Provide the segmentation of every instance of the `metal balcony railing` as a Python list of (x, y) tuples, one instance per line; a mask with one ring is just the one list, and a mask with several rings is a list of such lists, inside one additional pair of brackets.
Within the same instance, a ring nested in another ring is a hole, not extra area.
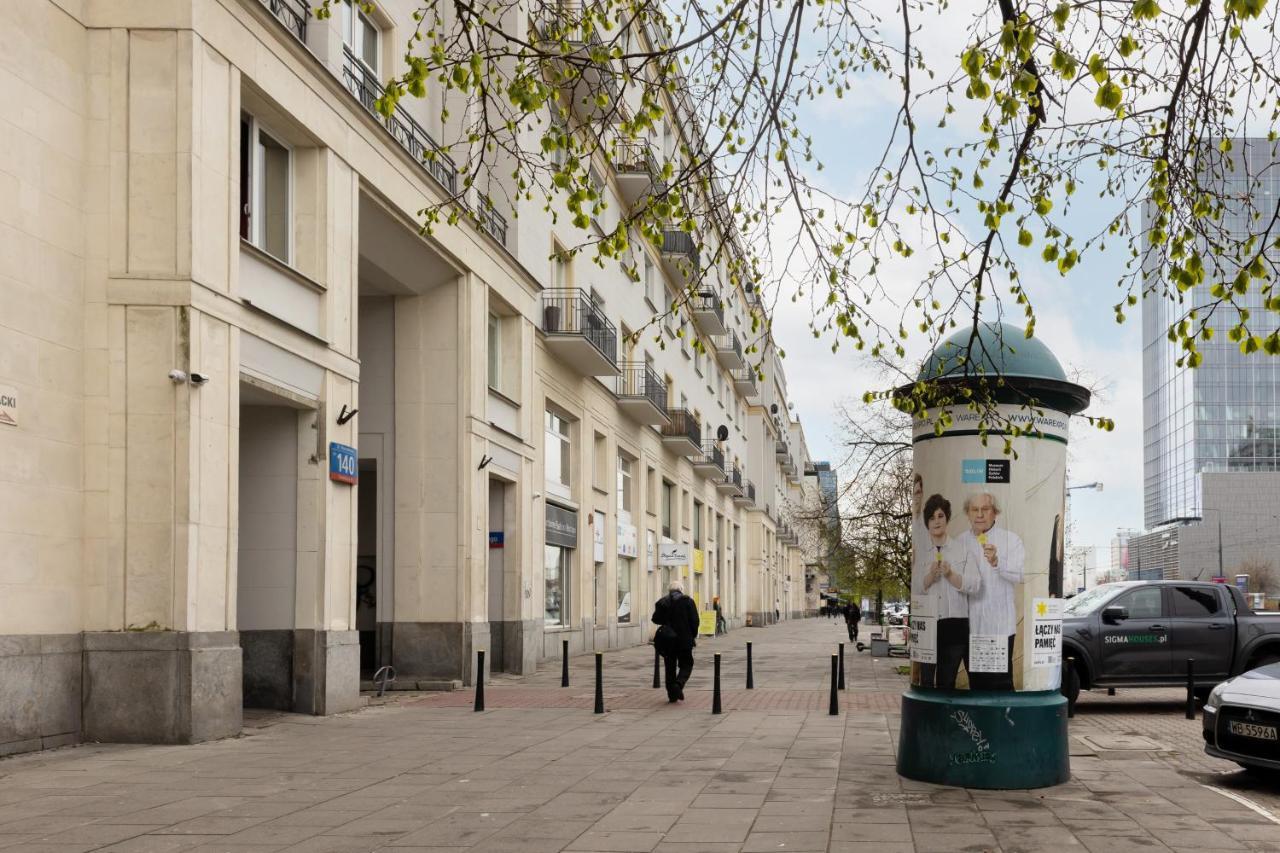
[(741, 343), (735, 331), (731, 329), (727, 334), (715, 336), (714, 341), (715, 345), (718, 350), (728, 350), (733, 352), (741, 360), (743, 356), (743, 352)]
[(476, 213), (480, 227), (501, 244), (506, 245), (507, 221), (488, 200), (480, 199), (476, 209)]
[(698, 248), (692, 234), (684, 231), (672, 230), (665, 230), (663, 236), (663, 243), (662, 250), (664, 254), (684, 255), (695, 271), (700, 268)]
[(311, 15), (311, 10), (309, 4), (306, 0), (260, 0), (261, 4), (305, 46), (307, 22)]
[(667, 409), (667, 389), (661, 378), (647, 362), (625, 362), (619, 365), (621, 372), (617, 380), (617, 396), (621, 399), (646, 399), (655, 407), (665, 413)]
[(549, 335), (580, 335), (589, 342), (612, 363), (617, 363), (617, 330), (588, 294), (579, 288), (546, 289), (542, 294), (543, 308), (543, 331)]
[(750, 367), (734, 370), (733, 369), (732, 374), (733, 381), (740, 386), (750, 386), (748, 395), (756, 393), (757, 383), (756, 371)]
[(789, 455), (789, 449), (787, 443), (780, 439), (775, 440), (775, 456), (780, 461)]
[(754, 483), (745, 477), (743, 479), (743, 488), (745, 496), (753, 505), (756, 499), (756, 491)]
[(724, 304), (722, 299), (715, 293), (711, 291), (702, 291), (693, 295), (689, 302), (690, 311), (697, 313), (709, 313), (714, 314), (722, 326), (724, 322)]
[(702, 457), (700, 461), (706, 464), (710, 464), (716, 466), (723, 473), (725, 469), (724, 451), (719, 447), (717, 442), (709, 439), (702, 446)]
[(344, 85), (366, 110), (386, 128), (396, 142), (416, 161), (451, 195), (456, 193), (457, 169), (450, 157), (444, 152), (421, 125), (398, 104), (390, 117), (385, 117), (378, 111), (377, 100), (383, 96), (383, 87), (375, 75), (345, 47), (342, 75)]
[(667, 410), (669, 423), (662, 427), (661, 433), (665, 437), (679, 437), (688, 439), (694, 446), (701, 448), (701, 440), (700, 425), (692, 413), (688, 409), (678, 408)]
[(739, 466), (735, 466), (727, 473), (727, 480), (738, 488), (738, 492), (741, 493), (743, 482), (743, 477), (741, 469)]

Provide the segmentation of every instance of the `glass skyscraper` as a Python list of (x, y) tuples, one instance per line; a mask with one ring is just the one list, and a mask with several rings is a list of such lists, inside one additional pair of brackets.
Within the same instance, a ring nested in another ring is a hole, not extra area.
[[(1149, 250), (1144, 271), (1144, 297), (1142, 309), (1144, 416), (1144, 524), (1149, 529), (1203, 516), (1201, 472), (1280, 471), (1280, 358), (1259, 351), (1245, 356), (1226, 334), (1239, 320), (1238, 312), (1226, 303), (1217, 308), (1210, 322), (1215, 334), (1211, 341), (1199, 341), (1204, 360), (1199, 368), (1180, 367), (1175, 363), (1182, 350), (1166, 338), (1170, 325), (1181, 320), (1190, 308), (1200, 309), (1200, 318), (1218, 301), (1209, 292), (1214, 282), (1232, 282), (1234, 266), (1216, 267), (1211, 260), (1218, 252), (1205, 246), (1206, 281), (1183, 293), (1179, 302), (1169, 296)], [(1205, 171), (1217, 173), (1202, 179), (1203, 183), (1224, 189), (1230, 199), (1227, 212), (1207, 241), (1241, 241), (1264, 231), (1280, 199), (1280, 161), (1275, 144), (1261, 139), (1236, 140), (1230, 153)], [(1256, 333), (1266, 336), (1274, 326), (1273, 315), (1262, 308), (1263, 296), (1255, 279), (1248, 294), (1236, 300), (1261, 324)], [(1280, 260), (1280, 252), (1266, 252), (1271, 261)]]

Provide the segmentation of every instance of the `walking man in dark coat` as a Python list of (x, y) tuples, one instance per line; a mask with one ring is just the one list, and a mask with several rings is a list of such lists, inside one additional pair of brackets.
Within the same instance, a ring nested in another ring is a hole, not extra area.
[(652, 621), (659, 626), (654, 641), (658, 651), (663, 657), (665, 668), (665, 681), (669, 704), (684, 699), (683, 688), (690, 676), (694, 663), (692, 651), (695, 645), (700, 621), (696, 605), (691, 598), (684, 595), (680, 581), (671, 582), (668, 594), (656, 602)]
[(850, 642), (857, 642), (859, 631), (859, 623), (862, 616), (860, 607), (856, 602), (851, 601), (844, 606), (843, 611), (847, 627)]

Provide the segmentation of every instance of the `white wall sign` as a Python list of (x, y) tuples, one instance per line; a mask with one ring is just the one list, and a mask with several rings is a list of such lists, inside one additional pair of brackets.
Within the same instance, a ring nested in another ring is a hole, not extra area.
[(655, 571), (656, 561), (656, 533), (652, 530), (646, 530), (646, 571), (651, 572)]
[(969, 638), (970, 663), (969, 671), (973, 673), (1005, 673), (1008, 669), (1008, 654), (1007, 635), (985, 635), (971, 634)]
[(926, 664), (937, 664), (937, 618), (932, 616), (919, 616), (912, 613), (909, 619), (910, 647), (910, 659), (915, 662)]
[(663, 543), (659, 546), (658, 561), (658, 566), (685, 566), (690, 564), (690, 545), (682, 543)]
[(1033, 602), (1032, 664), (1034, 668), (1057, 668), (1061, 666), (1063, 599), (1037, 598)]
[(624, 557), (633, 558), (638, 555), (638, 539), (637, 528), (631, 524), (621, 522), (617, 523), (617, 554)]
[(596, 511), (593, 515), (593, 558), (595, 562), (602, 563), (605, 561), (605, 514)]
[(0, 386), (0, 425), (18, 426), (18, 394), (17, 389), (9, 386)]

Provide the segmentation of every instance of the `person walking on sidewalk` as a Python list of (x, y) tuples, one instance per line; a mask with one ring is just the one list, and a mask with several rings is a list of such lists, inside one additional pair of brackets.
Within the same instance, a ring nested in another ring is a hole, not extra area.
[(859, 629), (859, 625), (862, 615), (860, 608), (856, 602), (851, 601), (843, 607), (843, 613), (847, 628), (850, 641), (852, 643), (858, 641)]
[(716, 629), (716, 635), (727, 634), (727, 625), (724, 618), (719, 597), (715, 596), (713, 599), (713, 609), (715, 613)]
[(700, 620), (696, 605), (691, 598), (685, 596), (680, 581), (673, 581), (670, 585), (668, 594), (657, 600), (651, 621), (659, 626), (654, 639), (655, 645), (664, 662), (666, 687), (669, 703), (673, 703), (684, 699), (683, 688), (690, 676), (694, 663), (692, 650), (695, 646)]

